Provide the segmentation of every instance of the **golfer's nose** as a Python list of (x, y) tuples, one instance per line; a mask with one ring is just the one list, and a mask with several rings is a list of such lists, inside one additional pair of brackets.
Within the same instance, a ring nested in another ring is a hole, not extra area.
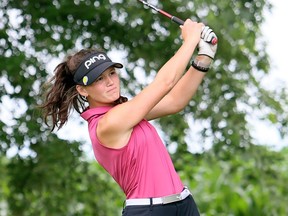
[(111, 77), (107, 76), (106, 79), (106, 85), (108, 86), (113, 84), (113, 79), (112, 81)]

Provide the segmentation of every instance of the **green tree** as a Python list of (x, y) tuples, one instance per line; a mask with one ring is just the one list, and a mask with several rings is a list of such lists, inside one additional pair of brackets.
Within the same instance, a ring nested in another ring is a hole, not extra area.
[[(123, 197), (118, 187), (96, 162), (87, 160), (80, 142), (61, 140), (43, 124), (37, 105), (41, 103), (40, 88), (48, 77), (47, 66), (53, 58), (63, 59), (66, 54), (85, 47), (100, 47), (110, 50), (120, 50), (125, 57), (124, 63), (127, 76), (122, 79), (125, 90), (130, 97), (143, 86), (135, 81), (138, 76), (132, 72), (138, 67), (143, 68), (147, 77), (154, 74), (168, 58), (172, 56), (181, 43), (179, 27), (164, 17), (147, 10), (138, 1), (66, 0), (47, 1), (43, 0), (17, 1), (5, 0), (0, 3), (0, 115), (3, 120), (0, 123), (0, 165), (1, 177), (0, 202), (4, 202), (9, 215), (116, 215), (121, 210)], [(270, 92), (262, 86), (260, 80), (269, 73), (269, 61), (264, 44), (258, 40), (261, 35), (260, 26), (263, 21), (263, 9), (271, 6), (265, 0), (243, 1), (226, 1), (222, 0), (192, 1), (159, 1), (157, 6), (184, 18), (188, 17), (206, 23), (214, 29), (219, 38), (218, 52), (213, 67), (209, 72), (198, 92), (184, 112), (177, 115), (164, 118), (155, 123), (166, 134), (163, 138), (167, 144), (175, 144), (176, 150), (172, 155), (180, 174), (194, 190), (201, 212), (207, 215), (227, 214), (234, 215), (278, 215), (285, 215), (285, 199), (280, 199), (287, 191), (285, 184), (287, 177), (285, 166), (287, 151), (275, 152), (256, 146), (257, 142), (253, 139), (247, 117), (256, 114), (261, 119), (266, 119), (275, 125), (283, 136), (287, 135), (287, 90), (280, 86), (276, 92)], [(213, 139), (211, 151), (196, 155), (190, 153), (187, 138), (193, 128), (187, 123), (190, 118), (204, 125), (199, 135), (203, 143)], [(272, 196), (274, 200), (264, 207)], [(279, 166), (274, 166), (274, 159)]]

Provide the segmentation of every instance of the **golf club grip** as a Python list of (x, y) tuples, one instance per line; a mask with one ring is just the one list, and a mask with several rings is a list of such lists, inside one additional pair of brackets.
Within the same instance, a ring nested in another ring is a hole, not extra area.
[(177, 17), (173, 16), (172, 15), (171, 20), (179, 25), (183, 25), (184, 23), (184, 21)]

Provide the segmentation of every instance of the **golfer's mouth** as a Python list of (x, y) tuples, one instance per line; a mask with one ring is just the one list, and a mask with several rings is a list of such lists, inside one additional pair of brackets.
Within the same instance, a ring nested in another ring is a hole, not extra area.
[(113, 92), (117, 90), (117, 87), (114, 87), (112, 88), (107, 91), (109, 93)]

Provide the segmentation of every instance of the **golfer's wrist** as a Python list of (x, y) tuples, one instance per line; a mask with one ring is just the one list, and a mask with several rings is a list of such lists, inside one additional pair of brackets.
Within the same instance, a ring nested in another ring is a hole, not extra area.
[(191, 39), (189, 40), (185, 40), (183, 43), (183, 45), (189, 49), (190, 49), (191, 52), (194, 52), (194, 49), (195, 51), (198, 44), (197, 40)]
[(208, 72), (208, 71), (210, 68), (211, 64), (213, 60), (209, 57), (204, 55), (198, 55), (192, 62), (191, 66), (197, 70), (203, 72)]

